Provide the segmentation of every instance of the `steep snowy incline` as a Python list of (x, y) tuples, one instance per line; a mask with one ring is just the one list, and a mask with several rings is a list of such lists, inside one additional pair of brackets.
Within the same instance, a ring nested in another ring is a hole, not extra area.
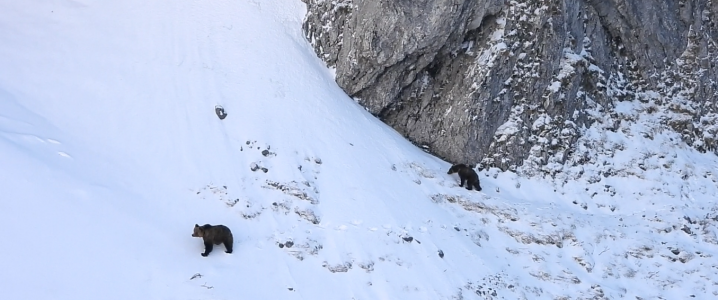
[[(585, 130), (579, 147), (586, 152), (586, 164), (570, 161), (545, 179), (528, 179), (495, 170), (481, 170), (482, 193), (457, 187), (457, 178), (445, 173), (450, 165), (421, 151), (365, 111), (341, 91), (302, 35), (303, 2), (294, 0), (202, 1), (51, 1), (29, 0), (0, 2), (0, 191), (0, 225), (7, 230), (6, 241), (0, 249), (0, 294), (9, 299), (485, 299), (677, 298), (718, 296), (716, 271), (718, 207), (714, 156), (684, 147), (679, 138), (649, 125), (657, 123), (640, 103), (621, 103), (617, 109), (627, 119), (611, 131), (609, 119)], [(194, 223), (226, 224), (236, 237), (234, 253), (226, 254), (221, 244), (205, 259), (201, 240), (190, 236)], [(219, 121), (213, 109), (218, 104), (226, 108), (227, 118)]]
[[(453, 273), (469, 272), (482, 262), (467, 263), (464, 257), (475, 257), (472, 240), (442, 241), (442, 234), (429, 234), (434, 227), (452, 231), (453, 215), (436, 209), (423, 182), (453, 180), (445, 174), (447, 165), (415, 148), (344, 95), (303, 38), (299, 26), (303, 13), (302, 2), (167, 1), (106, 3), (97, 1), (28, 2), (2, 3), (0, 42), (0, 87), (3, 91), (3, 137), (6, 196), (3, 223), (21, 234), (15, 238), (19, 248), (4, 250), (3, 265), (10, 265), (2, 289), (18, 298), (68, 297), (165, 298), (228, 297), (239, 294), (252, 298), (401, 298), (406, 293), (432, 298), (453, 294), (464, 282)], [(189, 237), (194, 223), (223, 223), (234, 229), (237, 243), (234, 255), (227, 256), (218, 249), (207, 259), (200, 257), (201, 241)], [(222, 104), (230, 115), (221, 122), (214, 114), (214, 105)], [(442, 243), (455, 251), (443, 261), (437, 253)], [(448, 262), (453, 272), (444, 278), (425, 278), (426, 274), (441, 274)], [(33, 129), (19, 133), (18, 125)], [(38, 252), (23, 251), (25, 245)]]

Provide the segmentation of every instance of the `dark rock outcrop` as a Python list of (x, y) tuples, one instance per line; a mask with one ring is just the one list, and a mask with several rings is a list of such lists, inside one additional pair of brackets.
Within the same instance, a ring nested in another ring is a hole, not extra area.
[(215, 112), (219, 119), (222, 120), (226, 118), (227, 114), (222, 106), (218, 105), (216, 105), (215, 108)]
[(525, 165), (542, 167), (552, 163), (563, 164), (567, 160), (580, 161), (575, 145), (583, 130), (598, 121), (609, 130), (617, 130), (622, 120), (613, 108), (619, 101), (638, 101), (649, 104), (661, 114), (661, 125), (681, 133), (685, 142), (702, 151), (716, 151), (718, 82), (718, 0), (651, 1), (629, 0), (572, 0), (501, 1), (495, 0), (333, 1), (303, 0), (309, 8), (303, 28), (317, 54), (336, 70), (336, 82), (371, 112), (416, 143), (427, 146), (434, 154), (454, 162), (480, 163), (484, 166), (513, 170)]

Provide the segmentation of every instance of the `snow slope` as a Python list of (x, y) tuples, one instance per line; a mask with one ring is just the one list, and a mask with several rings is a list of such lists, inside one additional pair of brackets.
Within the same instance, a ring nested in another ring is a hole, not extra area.
[[(28, 0), (0, 2), (0, 191), (0, 224), (8, 233), (0, 250), (0, 294), (7, 299), (536, 299), (620, 298), (709, 299), (718, 295), (716, 177), (716, 156), (697, 153), (667, 132), (651, 127), (639, 104), (627, 103), (618, 108), (634, 118), (615, 133), (595, 125), (581, 142), (590, 157), (586, 165), (566, 166), (558, 177), (529, 179), (491, 169), (480, 172), (483, 192), (467, 191), (457, 186), (457, 178), (446, 174), (449, 164), (422, 152), (346, 97), (302, 36), (303, 2), (290, 0), (260, 1), (50, 1)], [(226, 224), (235, 235), (235, 253), (226, 255), (220, 245), (205, 259), (201, 241), (190, 236), (194, 223)], [(224, 106), (229, 116), (220, 122), (213, 110), (216, 104)], [(619, 176), (603, 176), (607, 165), (623, 171)]]

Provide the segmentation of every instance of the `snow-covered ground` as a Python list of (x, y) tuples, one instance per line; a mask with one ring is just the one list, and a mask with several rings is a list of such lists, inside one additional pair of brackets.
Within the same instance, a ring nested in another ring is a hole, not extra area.
[[(26, 0), (0, 2), (0, 225), (5, 232), (0, 250), (0, 296), (4, 299), (616, 299), (712, 299), (718, 296), (718, 221), (716, 155), (699, 153), (683, 144), (678, 136), (662, 128), (642, 103), (623, 102), (614, 109), (624, 120), (617, 128), (607, 121), (583, 130), (579, 150), (585, 153), (575, 165), (557, 166), (549, 178), (526, 178), (513, 173), (481, 170), (482, 193), (458, 188), (458, 178), (446, 174), (450, 164), (422, 152), (345, 96), (300, 32), (305, 5), (300, 0), (182, 1), (52, 1)], [(236, 237), (234, 253), (226, 254), (221, 244), (205, 259), (201, 240), (190, 236), (195, 223), (226, 224)], [(213, 109), (222, 104), (229, 116), (219, 121)]]

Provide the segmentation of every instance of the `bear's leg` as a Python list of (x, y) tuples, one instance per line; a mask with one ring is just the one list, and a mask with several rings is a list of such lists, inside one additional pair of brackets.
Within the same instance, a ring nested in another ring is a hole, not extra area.
[(465, 178), (460, 178), (460, 185), (458, 186), (463, 187), (465, 182)]
[(201, 255), (205, 257), (213, 250), (213, 246), (211, 242), (206, 242), (204, 243), (205, 247), (205, 252), (201, 254)]
[(479, 182), (477, 182), (479, 181), (475, 182), (475, 186), (477, 191), (481, 191), (482, 189)]
[(224, 241), (224, 245), (226, 249), (225, 253), (230, 253), (230, 255), (233, 251), (233, 238), (231, 237), (227, 237)]

